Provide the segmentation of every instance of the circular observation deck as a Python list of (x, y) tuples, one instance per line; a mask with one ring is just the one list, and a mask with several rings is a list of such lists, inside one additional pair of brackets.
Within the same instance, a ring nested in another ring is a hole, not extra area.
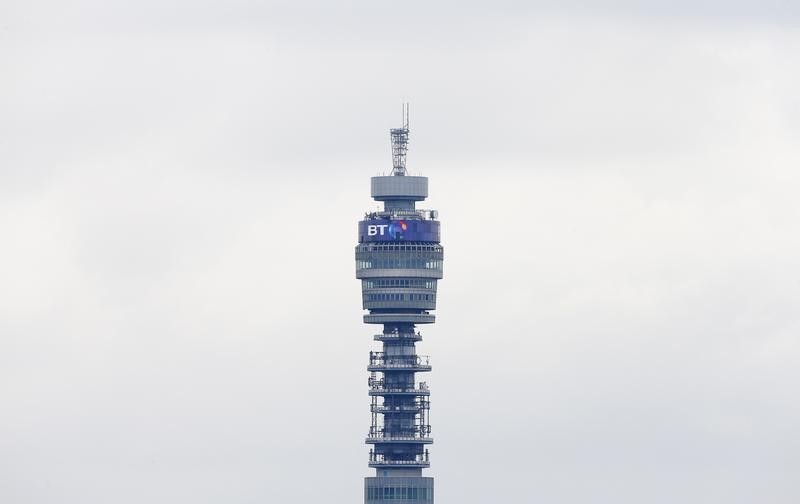
[(392, 333), (383, 333), (372, 336), (375, 341), (390, 342), (406, 341), (413, 342), (422, 341), (422, 336), (418, 333), (399, 333), (396, 332)]
[(368, 444), (432, 444), (434, 439), (430, 437), (414, 435), (415, 436), (402, 435), (384, 434), (382, 435), (373, 435), (365, 438), (365, 443)]
[(364, 323), (375, 324), (409, 323), (416, 324), (427, 324), (435, 322), (435, 315), (427, 313), (370, 313), (363, 316)]
[(375, 404), (371, 405), (370, 412), (385, 414), (392, 413), (412, 413), (416, 414), (429, 409), (429, 401), (425, 404), (419, 404), (407, 405), (403, 404), (391, 406), (387, 405), (379, 405)]
[(430, 390), (426, 387), (415, 388), (413, 387), (387, 387), (379, 384), (371, 386), (368, 392), (369, 396), (430, 396)]
[(369, 365), (367, 368), (368, 371), (373, 372), (400, 371), (425, 372), (429, 372), (432, 370), (432, 366), (427, 364), (400, 364), (402, 363), (394, 364), (386, 363), (384, 364), (379, 364)]
[(418, 372), (426, 372), (431, 371), (432, 367), (428, 356), (420, 355), (387, 355), (383, 352), (371, 352), (370, 357), (370, 361), (367, 369), (371, 372), (403, 371)]
[(428, 178), (423, 176), (414, 176), (406, 175), (401, 177), (389, 175), (390, 176), (377, 176), (371, 177), (371, 197), (377, 201), (398, 200), (417, 201), (421, 201), (426, 199), (428, 195)]
[(369, 464), (369, 468), (392, 468), (396, 467), (411, 468), (429, 468), (431, 463), (427, 460), (395, 460), (377, 459), (379, 460), (370, 459)]

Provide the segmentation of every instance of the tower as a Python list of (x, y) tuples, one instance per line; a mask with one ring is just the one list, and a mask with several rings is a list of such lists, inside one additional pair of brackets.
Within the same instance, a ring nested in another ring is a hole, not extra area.
[(391, 130), (393, 166), (391, 175), (371, 177), (371, 197), (383, 204), (383, 210), (367, 213), (358, 226), (358, 244), (355, 251), (356, 276), (362, 283), (362, 307), (370, 312), (364, 315), (364, 323), (382, 326), (382, 331), (373, 338), (382, 345), (381, 351), (371, 351), (368, 364), (371, 423), (366, 441), (370, 446), (369, 467), (376, 469), (375, 476), (365, 478), (365, 504), (371, 504), (389, 500), (401, 503), (433, 502), (433, 478), (422, 476), (422, 470), (429, 467), (429, 445), (433, 442), (429, 423), (430, 391), (425, 381), (417, 382), (416, 373), (431, 372), (429, 358), (416, 354), (416, 343), (423, 339), (416, 326), (435, 322), (435, 316), (429, 312), (436, 308), (437, 281), (442, 278), (443, 249), (440, 243), (440, 227), (436, 210), (417, 209), (415, 204), (428, 196), (428, 178), (419, 176), (408, 176), (406, 169), (406, 154), (409, 135), (407, 105), (404, 109), (404, 126)]

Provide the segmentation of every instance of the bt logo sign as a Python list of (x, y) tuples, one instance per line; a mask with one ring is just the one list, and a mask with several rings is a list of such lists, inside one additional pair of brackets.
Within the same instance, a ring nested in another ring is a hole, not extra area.
[(398, 221), (388, 224), (375, 224), (367, 225), (367, 236), (388, 236), (392, 239), (396, 239), (398, 236), (402, 237), (404, 232), (409, 228), (405, 221)]
[(382, 224), (380, 225), (368, 225), (367, 228), (368, 236), (379, 236), (377, 235), (384, 236), (385, 234), (385, 230), (390, 226), (387, 224)]

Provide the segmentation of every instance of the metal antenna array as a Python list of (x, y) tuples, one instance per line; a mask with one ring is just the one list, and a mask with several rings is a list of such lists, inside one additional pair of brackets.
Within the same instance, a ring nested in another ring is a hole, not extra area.
[(393, 166), (392, 175), (397, 176), (404, 176), (407, 174), (406, 165), (406, 157), (408, 148), (409, 130), (409, 103), (403, 103), (403, 127), (390, 129), (391, 140), (392, 144), (392, 150)]

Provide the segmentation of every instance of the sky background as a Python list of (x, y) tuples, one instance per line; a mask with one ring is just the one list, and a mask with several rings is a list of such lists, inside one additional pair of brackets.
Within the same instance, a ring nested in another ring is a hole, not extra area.
[(446, 260), (435, 325), (424, 328), (419, 353), (432, 355), (432, 469), (439, 503), (542, 502), (561, 504), (796, 504), (800, 499), (800, 341), (800, 174), (800, 3), (785, 1), (472, 2), (38, 1), (0, 1), (0, 502), (9, 504), (268, 503), (362, 503), (368, 448), (363, 442), (369, 423), (366, 364), (375, 328), (361, 323), (360, 288), (353, 275), (357, 220), (376, 205), (369, 199), (369, 177), (391, 169), (388, 128), (400, 126), (402, 101), (411, 101), (410, 173), (430, 176), (429, 208), (439, 209)]

